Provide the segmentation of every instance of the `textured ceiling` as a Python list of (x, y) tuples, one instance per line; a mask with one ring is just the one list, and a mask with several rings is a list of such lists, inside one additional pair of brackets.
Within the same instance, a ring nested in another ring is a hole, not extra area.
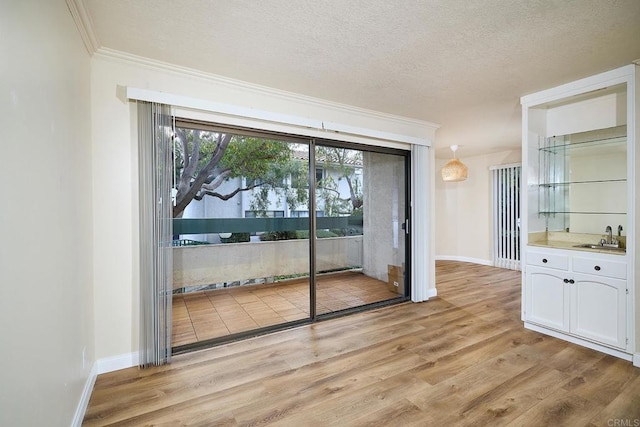
[(99, 45), (105, 47), (245, 81), (364, 108), (438, 123), (442, 125), (436, 136), (437, 156), (450, 157), (449, 145), (458, 144), (460, 157), (520, 146), (520, 96), (631, 63), (640, 57), (640, 0), (260, 0), (83, 0)]

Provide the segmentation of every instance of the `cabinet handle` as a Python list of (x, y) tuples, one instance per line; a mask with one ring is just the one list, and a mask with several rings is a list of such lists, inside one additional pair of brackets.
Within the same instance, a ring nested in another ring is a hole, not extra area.
[(569, 282), (570, 284), (574, 284), (576, 282), (572, 279), (570, 279)]
[(597, 271), (600, 271), (601, 269), (601, 267), (597, 265), (593, 268)]
[(549, 261), (545, 258), (543, 258), (542, 261), (543, 263), (547, 263)]
[(565, 282), (563, 283), (569, 283), (569, 279), (564, 278), (566, 279), (562, 280)]

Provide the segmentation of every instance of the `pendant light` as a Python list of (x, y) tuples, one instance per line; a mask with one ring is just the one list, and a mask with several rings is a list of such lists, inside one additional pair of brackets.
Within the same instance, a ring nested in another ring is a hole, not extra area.
[(454, 182), (463, 181), (467, 179), (467, 175), (468, 169), (462, 162), (455, 157), (455, 154), (458, 148), (458, 145), (453, 145), (450, 147), (453, 152), (453, 158), (443, 167), (441, 171), (442, 177), (445, 182)]

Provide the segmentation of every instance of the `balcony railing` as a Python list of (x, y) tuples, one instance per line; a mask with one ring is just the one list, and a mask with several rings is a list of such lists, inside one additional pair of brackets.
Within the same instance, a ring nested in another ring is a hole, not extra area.
[[(299, 238), (273, 241), (255, 241), (235, 243), (195, 245), (183, 238), (173, 242), (185, 242), (185, 244), (175, 244), (173, 256), (174, 262), (173, 276), (174, 288), (186, 290), (203, 287), (231, 287), (240, 285), (272, 282), (277, 277), (309, 274), (309, 238)], [(358, 268), (363, 266), (363, 257), (362, 216), (358, 217), (329, 217), (316, 219), (318, 228), (324, 230), (334, 230), (340, 237), (319, 238), (316, 248), (316, 267), (318, 272)], [(186, 236), (229, 233), (250, 233), (294, 231), (307, 230), (308, 237), (309, 218), (233, 218), (229, 219), (174, 219), (174, 236)]]
[[(309, 230), (309, 218), (195, 218), (183, 219), (173, 219), (173, 235), (221, 233), (248, 233), (279, 231)], [(346, 230), (348, 235), (362, 234), (363, 216), (344, 216), (342, 217), (317, 217), (316, 222), (316, 229), (324, 229)], [(348, 230), (353, 230), (350, 234)]]

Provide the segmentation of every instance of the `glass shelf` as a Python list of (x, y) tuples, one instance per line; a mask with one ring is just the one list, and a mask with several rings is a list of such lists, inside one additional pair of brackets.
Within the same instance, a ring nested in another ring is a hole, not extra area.
[(545, 138), (543, 142), (540, 143), (538, 148), (540, 152), (551, 154), (565, 154), (569, 151), (584, 149), (598, 150), (605, 152), (615, 148), (616, 146), (623, 150), (626, 149), (627, 135), (626, 125), (623, 125), (615, 127), (566, 135), (562, 135)]
[(541, 215), (545, 215), (566, 214), (570, 214), (599, 215), (626, 215), (626, 212), (588, 212), (568, 211), (539, 211), (538, 213)]
[(626, 179), (604, 179), (602, 180), (590, 180), (580, 181), (562, 182), (546, 183), (538, 184), (539, 187), (546, 188), (552, 188), (558, 186), (562, 186), (578, 184), (591, 184), (595, 183), (622, 182), (626, 182)]
[(542, 138), (538, 139), (538, 180), (535, 184), (538, 200), (537, 217), (544, 220), (546, 229), (555, 231), (559, 230), (592, 233), (604, 230), (609, 223), (623, 223), (627, 221), (627, 145), (626, 126), (620, 126), (577, 133)]
[[(611, 149), (611, 146), (618, 146), (621, 148), (626, 148), (626, 144), (627, 140), (626, 136), (620, 136), (622, 137), (609, 138), (579, 142), (569, 142), (562, 140), (557, 144), (553, 144), (551, 141), (547, 141), (546, 144), (551, 144), (539, 147), (539, 151), (554, 154), (562, 154), (569, 150), (592, 148), (594, 147)], [(548, 140), (552, 140), (553, 138), (548, 138)], [(558, 138), (562, 137), (555, 137)]]

